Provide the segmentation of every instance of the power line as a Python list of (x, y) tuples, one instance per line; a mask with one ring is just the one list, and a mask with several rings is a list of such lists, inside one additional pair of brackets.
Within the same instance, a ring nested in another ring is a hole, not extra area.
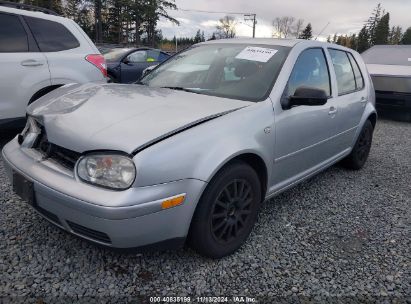
[(189, 9), (185, 9), (179, 8), (176, 10), (191, 12), (208, 13), (225, 14), (242, 15), (254, 15), (253, 13), (235, 12), (230, 12), (212, 11), (203, 10)]
[(186, 9), (178, 8), (177, 10), (188, 12), (211, 13), (214, 14), (239, 15), (243, 15), (244, 17), (244, 21), (252, 21), (253, 25), (251, 26), (253, 29), (253, 33), (252, 35), (254, 39), (255, 35), (256, 25), (257, 22), (255, 13), (233, 12), (226, 12), (212, 11), (202, 10), (190, 9)]

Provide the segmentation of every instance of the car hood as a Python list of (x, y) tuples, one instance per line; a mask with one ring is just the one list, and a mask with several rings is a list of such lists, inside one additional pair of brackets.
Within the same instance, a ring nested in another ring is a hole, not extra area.
[(80, 153), (95, 150), (116, 150), (131, 153), (155, 142), (198, 124), (250, 105), (250, 102), (222, 98), (168, 89), (152, 88), (140, 85), (94, 84), (76, 85), (67, 85), (48, 94), (29, 106), (28, 114), (38, 119), (44, 126), (49, 142)]

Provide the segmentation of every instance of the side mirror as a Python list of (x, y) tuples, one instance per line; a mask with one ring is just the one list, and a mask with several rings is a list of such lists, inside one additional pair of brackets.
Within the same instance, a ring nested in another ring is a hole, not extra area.
[(314, 88), (306, 87), (302, 86), (304, 87), (298, 87), (295, 92), (294, 95), (289, 97), (288, 104), (288, 108), (290, 108), (294, 106), (299, 106), (303, 105), (308, 106), (318, 106), (326, 104), (328, 100), (328, 97), (325, 91), (320, 89)]
[(125, 58), (124, 58), (122, 62), (127, 65), (131, 64), (130, 63), (130, 61), (127, 57)]

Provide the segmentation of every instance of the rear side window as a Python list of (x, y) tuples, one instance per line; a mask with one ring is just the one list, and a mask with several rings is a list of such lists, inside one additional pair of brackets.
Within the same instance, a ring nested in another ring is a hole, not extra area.
[(337, 80), (338, 90), (339, 95), (347, 94), (356, 90), (356, 84), (352, 67), (347, 54), (345, 51), (336, 50), (331, 48), (329, 51), (331, 56)]
[(293, 96), (298, 87), (307, 87), (324, 90), (326, 92), (327, 96), (331, 96), (330, 81), (328, 67), (324, 53), (322, 49), (318, 48), (314, 48), (303, 51), (298, 58), (290, 77), (287, 88), (287, 96)]
[(356, 87), (357, 90), (362, 90), (360, 89), (364, 88), (364, 80), (359, 67), (355, 59), (351, 53), (348, 53), (350, 60), (354, 73), (355, 77)]
[(0, 13), (0, 52), (4, 53), (7, 52), (28, 52), (28, 40), (26, 32), (18, 17), (17, 16)]
[(79, 42), (69, 30), (63, 25), (59, 23), (47, 20), (36, 18), (28, 17), (24, 17), (30, 28), (37, 42), (39, 47), (42, 52), (54, 52), (66, 50), (75, 48), (80, 46)]

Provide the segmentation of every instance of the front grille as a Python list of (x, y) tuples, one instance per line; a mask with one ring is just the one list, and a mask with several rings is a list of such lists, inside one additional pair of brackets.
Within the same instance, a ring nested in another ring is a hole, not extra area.
[(48, 219), (57, 224), (61, 226), (63, 226), (62, 225), (58, 217), (53, 213), (47, 210), (46, 210), (39, 206), (35, 206), (35, 209), (41, 214)]
[(75, 223), (68, 221), (66, 221), (67, 223), (73, 231), (79, 234), (90, 238), (101, 242), (111, 244), (111, 241), (108, 235), (102, 232), (91, 229)]
[(46, 159), (51, 159), (68, 169), (73, 170), (78, 159), (80, 158), (81, 154), (77, 152), (64, 148), (49, 142), (45, 131), (43, 127), (41, 127), (41, 133), (38, 137), (33, 146), (33, 150), (34, 149), (40, 152), (44, 155)]

